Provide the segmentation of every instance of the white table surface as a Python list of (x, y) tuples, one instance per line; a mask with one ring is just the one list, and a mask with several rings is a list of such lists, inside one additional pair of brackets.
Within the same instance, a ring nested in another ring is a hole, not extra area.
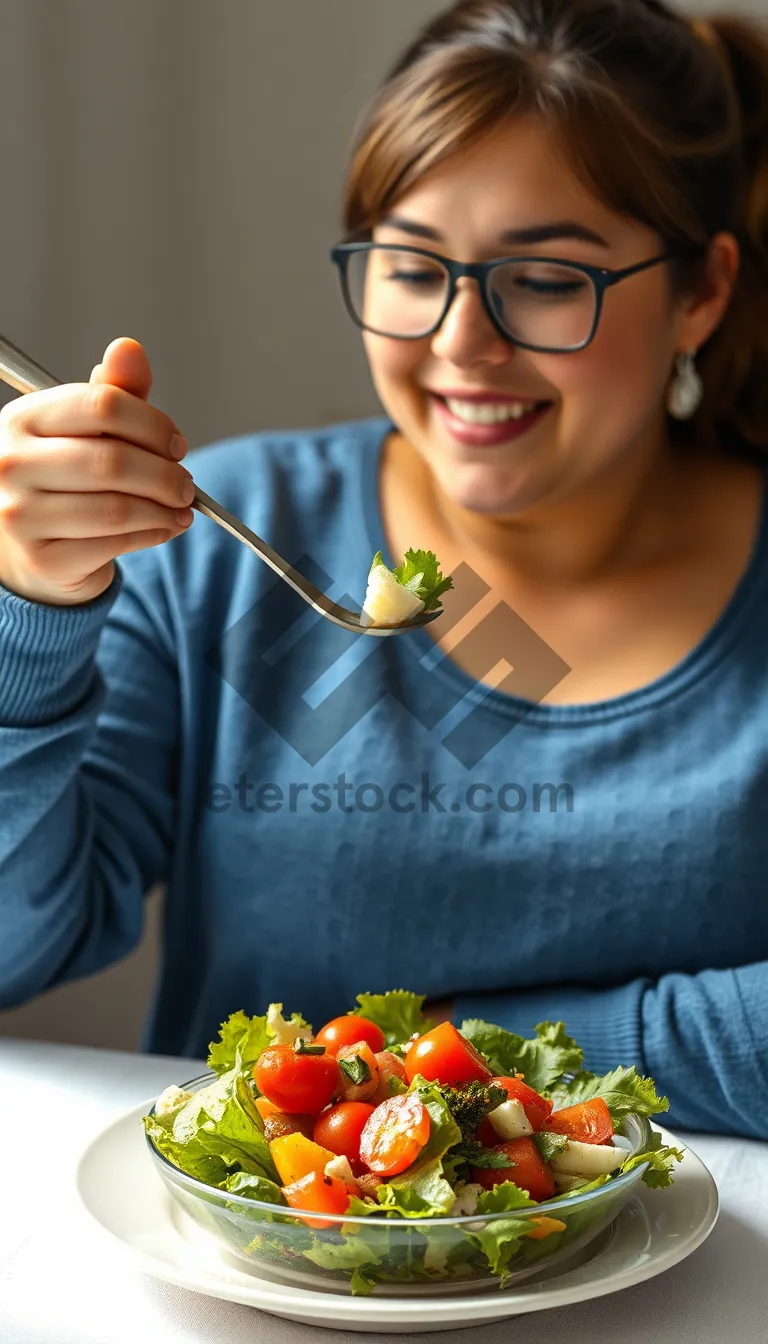
[[(356, 1340), (372, 1342), (392, 1336), (320, 1329), (283, 1320), (247, 1307), (188, 1292), (137, 1271), (111, 1247), (78, 1206), (73, 1180), (76, 1162), (87, 1143), (113, 1118), (156, 1095), (170, 1082), (181, 1083), (204, 1069), (193, 1061), (0, 1038), (0, 1344), (182, 1344), (317, 1344)], [(662, 1275), (621, 1292), (566, 1308), (543, 1311), (485, 1326), (396, 1338), (429, 1344), (442, 1339), (468, 1344), (482, 1333), (483, 1344), (553, 1344), (719, 1344), (735, 1338), (739, 1344), (765, 1344), (768, 1339), (768, 1143), (683, 1133), (680, 1138), (702, 1158), (716, 1179), (721, 1199), (721, 1217), (707, 1241), (688, 1259)]]

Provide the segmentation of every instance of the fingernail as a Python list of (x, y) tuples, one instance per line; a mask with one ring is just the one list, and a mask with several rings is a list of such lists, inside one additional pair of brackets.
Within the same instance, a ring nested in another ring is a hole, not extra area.
[(172, 456), (177, 460), (183, 458), (188, 449), (188, 443), (184, 436), (177, 433), (173, 437), (170, 444), (170, 451)]
[(181, 498), (185, 504), (190, 504), (195, 496), (195, 484), (191, 477), (188, 480), (184, 481), (181, 491)]
[(191, 509), (184, 509), (176, 512), (176, 519), (179, 525), (183, 526), (187, 526), (192, 522), (193, 516)]

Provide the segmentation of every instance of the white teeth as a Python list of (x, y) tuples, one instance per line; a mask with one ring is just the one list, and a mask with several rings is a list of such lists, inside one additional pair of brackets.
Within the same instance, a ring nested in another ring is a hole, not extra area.
[(470, 402), (446, 398), (446, 404), (452, 415), (470, 424), (483, 424), (488, 425), (502, 423), (509, 420), (518, 420), (535, 409), (538, 404), (534, 401), (524, 403), (520, 402), (512, 404)]

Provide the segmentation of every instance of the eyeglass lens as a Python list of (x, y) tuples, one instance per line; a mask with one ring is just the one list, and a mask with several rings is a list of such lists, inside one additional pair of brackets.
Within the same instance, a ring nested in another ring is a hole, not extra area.
[[(595, 319), (596, 291), (588, 275), (575, 268), (544, 260), (511, 262), (495, 268), (488, 278), (488, 295), (498, 322), (510, 336), (531, 346), (556, 349), (577, 347), (588, 340)], [(444, 309), (449, 286), (449, 274), (441, 263), (397, 247), (350, 253), (347, 280), (350, 302), (357, 317), (365, 327), (384, 335), (412, 338), (428, 334), (439, 321)]]

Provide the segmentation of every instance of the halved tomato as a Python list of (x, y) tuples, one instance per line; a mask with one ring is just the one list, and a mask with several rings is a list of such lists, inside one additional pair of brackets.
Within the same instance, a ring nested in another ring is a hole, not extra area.
[(416, 1093), (405, 1093), (393, 1097), (377, 1106), (363, 1128), (360, 1145), (360, 1157), (370, 1171), (383, 1176), (393, 1176), (405, 1170), (417, 1157), (429, 1139), (431, 1125), (430, 1114)]
[(551, 1113), (542, 1128), (546, 1131), (558, 1133), (581, 1142), (599, 1144), (606, 1144), (614, 1133), (613, 1122), (607, 1105), (602, 1098), (595, 1098)]
[(408, 1050), (405, 1059), (405, 1069), (410, 1083), (418, 1073), (430, 1081), (456, 1086), (474, 1081), (486, 1082), (491, 1080), (492, 1072), (480, 1052), (451, 1023), (447, 1021), (417, 1039)]
[(488, 1189), (493, 1189), (495, 1185), (509, 1181), (528, 1192), (532, 1200), (541, 1201), (551, 1198), (555, 1192), (554, 1178), (550, 1168), (544, 1163), (533, 1141), (526, 1137), (495, 1145), (490, 1151), (506, 1155), (510, 1161), (510, 1167), (488, 1168), (471, 1167), (471, 1180)]
[[(341, 1179), (334, 1176), (325, 1176), (322, 1172), (312, 1171), (305, 1176), (281, 1188), (288, 1203), (293, 1209), (334, 1214), (344, 1214), (349, 1206), (349, 1191)], [(312, 1228), (325, 1228), (335, 1226), (332, 1221), (304, 1217), (302, 1221)]]

